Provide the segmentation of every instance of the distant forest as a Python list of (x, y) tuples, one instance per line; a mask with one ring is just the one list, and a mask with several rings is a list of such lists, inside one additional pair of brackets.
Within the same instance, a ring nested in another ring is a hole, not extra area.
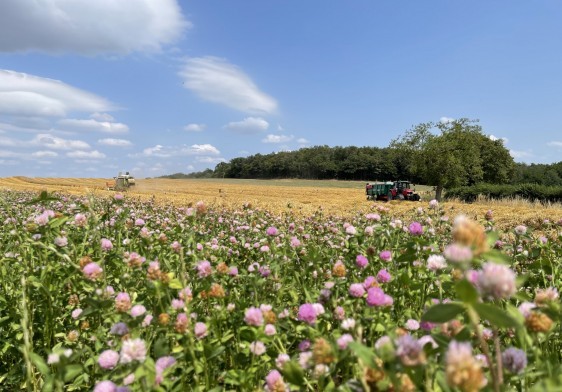
[[(354, 180), (365, 181), (406, 179), (416, 183), (422, 183), (421, 179), (410, 173), (408, 158), (391, 147), (382, 148), (374, 147), (340, 147), (316, 146), (292, 151), (267, 154), (257, 154), (242, 158), (235, 158), (227, 163), (220, 163), (213, 169), (187, 174), (177, 173), (160, 177), (176, 179), (187, 178), (229, 178), (252, 179), (281, 179), (285, 178)], [(528, 183), (544, 185), (562, 186), (562, 161), (554, 164), (533, 164), (515, 163), (511, 175), (511, 184), (519, 184)]]

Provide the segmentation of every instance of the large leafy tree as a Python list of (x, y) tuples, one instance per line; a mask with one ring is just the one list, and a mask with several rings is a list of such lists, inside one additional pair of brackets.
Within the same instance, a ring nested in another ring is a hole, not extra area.
[[(396, 152), (396, 156), (407, 163), (407, 168), (411, 175), (428, 184), (436, 187), (436, 199), (441, 200), (442, 189), (484, 182), (503, 183), (508, 182), (513, 174), (514, 166), (513, 159), (501, 140), (495, 140), (485, 135), (475, 120), (463, 118), (445, 123), (423, 123), (416, 126), (391, 143)], [(433, 133), (437, 130), (438, 134)]]

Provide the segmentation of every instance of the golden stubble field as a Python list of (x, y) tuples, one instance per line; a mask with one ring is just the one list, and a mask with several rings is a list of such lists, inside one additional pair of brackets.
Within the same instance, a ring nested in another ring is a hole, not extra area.
[[(348, 216), (375, 211), (377, 206), (389, 207), (391, 215), (398, 217), (410, 216), (413, 210), (420, 206), (426, 208), (429, 197), (419, 203), (393, 201), (389, 203), (367, 201), (361, 183), (349, 183), (329, 181), (257, 180), (198, 180), (140, 179), (135, 186), (125, 193), (130, 197), (146, 200), (150, 199), (159, 204), (172, 204), (176, 206), (189, 206), (201, 200), (212, 207), (222, 207), (232, 210), (241, 209), (244, 204), (249, 203), (254, 207), (268, 210), (274, 213), (294, 213), (300, 215), (310, 215), (321, 208), (326, 215)], [(562, 219), (562, 206), (558, 205), (547, 206), (521, 201), (464, 203), (448, 201), (441, 204), (451, 218), (457, 215), (464, 214), (476, 219), (482, 219), (487, 210), (492, 210), (497, 226), (506, 229), (512, 228), (519, 224), (537, 227), (546, 219), (555, 222)], [(78, 178), (43, 178), (9, 177), (0, 179), (0, 189), (39, 191), (46, 190), (50, 192), (57, 191), (78, 195), (90, 195), (107, 198), (116, 192), (105, 190), (106, 179)]]

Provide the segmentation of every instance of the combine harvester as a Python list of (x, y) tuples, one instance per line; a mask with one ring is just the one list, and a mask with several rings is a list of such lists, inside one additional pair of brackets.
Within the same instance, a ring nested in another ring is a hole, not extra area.
[(121, 191), (125, 191), (136, 184), (135, 178), (127, 172), (123, 173), (124, 172), (119, 172), (118, 176), (114, 177), (114, 181), (110, 182), (106, 182), (106, 186), (107, 190)]
[(367, 200), (381, 200), (388, 201), (396, 199), (399, 200), (421, 201), (421, 196), (411, 189), (411, 185), (409, 181), (400, 180), (402, 181), (395, 181), (368, 183), (366, 185), (366, 190)]

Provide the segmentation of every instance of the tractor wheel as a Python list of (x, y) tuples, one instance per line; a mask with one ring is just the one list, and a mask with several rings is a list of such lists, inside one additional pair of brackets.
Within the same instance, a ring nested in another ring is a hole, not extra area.
[(419, 201), (421, 200), (421, 196), (420, 198), (419, 194), (415, 194), (412, 196), (412, 200), (415, 201)]
[(390, 191), (389, 190), (387, 197), (387, 201), (391, 201), (393, 198), (392, 192)]

